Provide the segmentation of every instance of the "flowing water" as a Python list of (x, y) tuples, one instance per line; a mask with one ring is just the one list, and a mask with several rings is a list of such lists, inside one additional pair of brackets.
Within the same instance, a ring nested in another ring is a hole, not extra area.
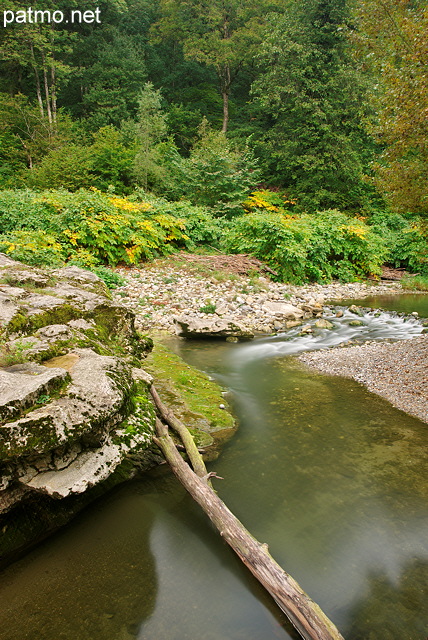
[[(272, 554), (337, 624), (347, 640), (423, 640), (427, 637), (428, 565), (428, 492), (424, 468), (428, 426), (396, 409), (351, 380), (319, 375), (303, 367), (292, 354), (357, 339), (411, 338), (422, 330), (419, 323), (384, 314), (363, 316), (363, 326), (349, 326), (350, 316), (347, 311), (342, 319), (331, 318), (336, 328), (301, 337), (296, 330), (282, 336), (241, 344), (171, 340), (171, 346), (189, 362), (205, 370), (230, 390), (230, 397), (241, 427), (211, 467), (225, 480), (215, 482), (220, 496), (258, 539), (268, 543)], [(160, 468), (140, 479), (121, 486), (82, 512), (71, 524), (0, 574), (0, 640), (254, 640), (295, 639), (299, 638), (257, 582), (248, 573), (166, 468)]]

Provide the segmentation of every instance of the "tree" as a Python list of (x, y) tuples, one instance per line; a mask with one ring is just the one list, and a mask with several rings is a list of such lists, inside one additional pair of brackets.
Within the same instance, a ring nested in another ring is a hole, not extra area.
[[(68, 32), (62, 24), (44, 22), (41, 18), (37, 20), (33, 18), (23, 23), (13, 23), (4, 28), (1, 34), (0, 45), (0, 60), (3, 64), (4, 77), (3, 82), (4, 88), (8, 93), (15, 94), (25, 91), (27, 96), (36, 98), (42, 119), (46, 117), (49, 124), (54, 128), (58, 109), (57, 100), (59, 85), (69, 71), (69, 67), (64, 61), (64, 57), (69, 50), (76, 37), (76, 33)], [(51, 13), (56, 10), (63, 10), (67, 12), (73, 4), (73, 0), (63, 0), (59, 5), (48, 0), (42, 0), (37, 6), (37, 11)], [(15, 0), (11, 0), (6, 8), (16, 14), (22, 7)]]
[(192, 203), (209, 207), (215, 216), (231, 217), (243, 213), (243, 202), (255, 188), (259, 180), (260, 174), (257, 163), (249, 149), (242, 151), (235, 148), (229, 140), (220, 132), (211, 130), (205, 118), (198, 129), (200, 137), (191, 150), (189, 158), (183, 159), (179, 168), (181, 175), (180, 185), (182, 192)]
[(135, 157), (135, 175), (145, 190), (151, 181), (156, 180), (162, 171), (160, 162), (159, 145), (162, 141), (166, 139), (168, 131), (167, 124), (167, 118), (162, 106), (162, 97), (160, 91), (154, 89), (153, 84), (149, 82), (145, 84), (138, 101), (138, 118), (135, 130), (139, 148)]
[(365, 0), (357, 4), (356, 15), (360, 29), (354, 36), (362, 67), (373, 79), (371, 98), (376, 115), (370, 122), (370, 131), (385, 148), (374, 166), (376, 174), (376, 183), (395, 211), (428, 215), (428, 21), (428, 10), (425, 2), (409, 0)]
[(259, 78), (253, 85), (253, 92), (260, 117), (265, 126), (265, 133), (260, 136), (258, 150), (264, 158), (266, 175), (275, 175), (292, 197), (297, 199), (299, 208), (311, 211), (322, 208), (359, 209), (366, 201), (366, 190), (363, 184), (363, 157), (366, 152), (367, 138), (361, 123), (365, 108), (362, 80), (350, 56), (345, 29), (349, 16), (344, 0), (291, 0), (283, 16), (271, 15), (258, 58), (261, 72)]
[(73, 64), (62, 98), (63, 102), (74, 116), (82, 118), (85, 122), (86, 128), (93, 132), (102, 127), (110, 125), (119, 127), (122, 121), (136, 116), (139, 94), (147, 79), (143, 49), (135, 42), (135, 38), (120, 31), (118, 27), (106, 24), (102, 29), (81, 39), (74, 48), (72, 58)]
[(160, 0), (161, 17), (151, 30), (157, 39), (171, 39), (182, 42), (185, 56), (215, 68), (223, 105), (222, 133), (227, 133), (229, 118), (229, 97), (232, 86), (239, 72), (252, 58), (261, 40), (261, 29), (266, 11), (274, 7), (274, 0), (265, 0), (261, 3), (250, 0), (243, 2), (236, 0), (189, 0)]

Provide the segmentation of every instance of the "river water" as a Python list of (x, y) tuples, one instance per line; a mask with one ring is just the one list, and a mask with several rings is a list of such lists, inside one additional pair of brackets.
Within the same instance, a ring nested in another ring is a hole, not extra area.
[[(366, 314), (363, 327), (350, 327), (347, 312), (332, 331), (321, 330), (303, 338), (296, 332), (243, 344), (171, 340), (171, 346), (190, 363), (208, 372), (230, 391), (230, 398), (241, 428), (210, 467), (225, 479), (214, 481), (220, 496), (258, 539), (269, 544), (271, 554), (288, 571), (337, 624), (347, 640), (426, 640), (428, 624), (428, 489), (424, 467), (428, 426), (400, 411), (351, 380), (319, 375), (303, 367), (292, 354), (350, 340), (410, 337), (421, 332), (420, 324), (385, 314)], [(164, 466), (149, 474), (119, 487), (89, 507), (64, 529), (0, 574), (0, 640), (266, 640), (299, 638), (279, 611), (220, 538), (206, 518)]]

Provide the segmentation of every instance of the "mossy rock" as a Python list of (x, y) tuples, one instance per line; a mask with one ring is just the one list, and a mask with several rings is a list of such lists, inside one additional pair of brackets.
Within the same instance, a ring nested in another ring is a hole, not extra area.
[(186, 363), (163, 344), (156, 341), (153, 349), (144, 362), (144, 368), (155, 378), (155, 385), (162, 399), (188, 428), (211, 433), (225, 429), (232, 430), (235, 426), (235, 421), (231, 413), (219, 407), (225, 404), (221, 388), (206, 375)]

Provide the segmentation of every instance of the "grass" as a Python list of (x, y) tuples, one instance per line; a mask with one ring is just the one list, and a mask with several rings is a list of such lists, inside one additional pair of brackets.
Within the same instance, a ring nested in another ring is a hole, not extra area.
[(11, 366), (15, 364), (20, 364), (29, 361), (29, 352), (36, 343), (37, 341), (26, 338), (20, 338), (11, 343), (2, 342), (0, 345), (0, 366)]
[(428, 291), (428, 276), (422, 275), (418, 275), (416, 276), (412, 276), (401, 279), (401, 284), (404, 289), (414, 291)]

